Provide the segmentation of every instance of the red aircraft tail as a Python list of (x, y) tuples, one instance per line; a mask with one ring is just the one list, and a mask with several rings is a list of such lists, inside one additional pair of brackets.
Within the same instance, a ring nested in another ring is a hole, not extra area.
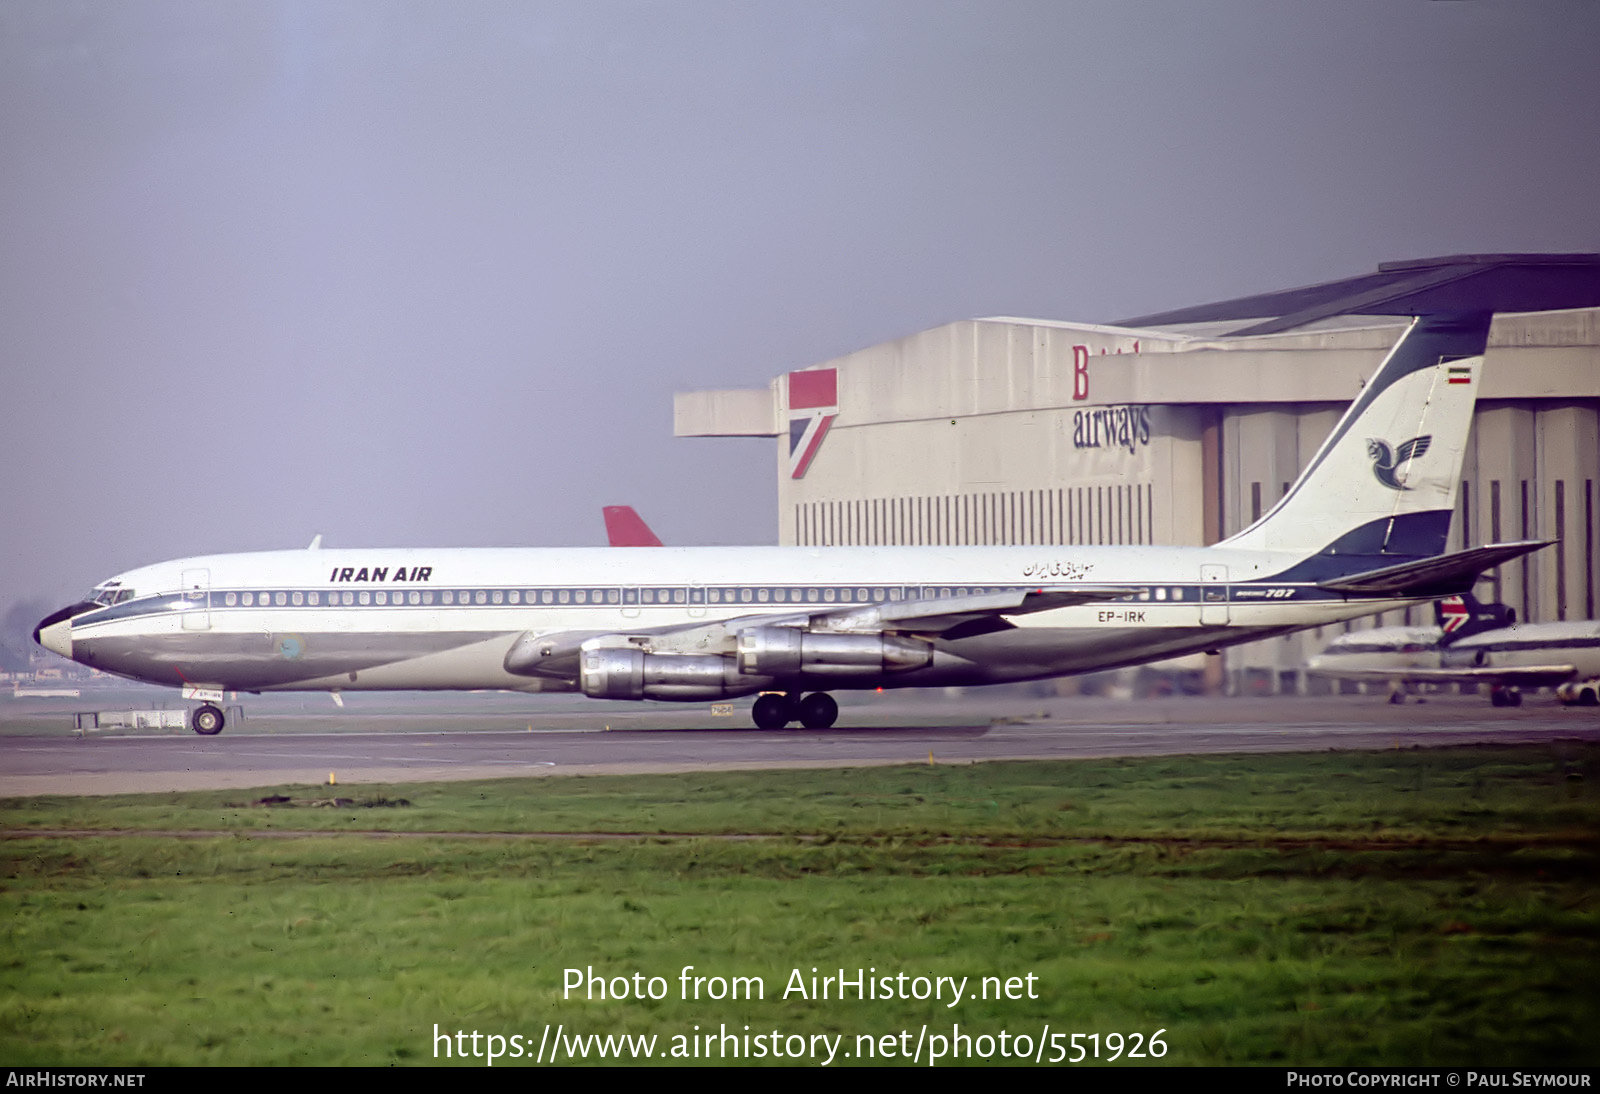
[(605, 506), (603, 510), (609, 545), (613, 547), (659, 547), (663, 545), (661, 541), (631, 506)]

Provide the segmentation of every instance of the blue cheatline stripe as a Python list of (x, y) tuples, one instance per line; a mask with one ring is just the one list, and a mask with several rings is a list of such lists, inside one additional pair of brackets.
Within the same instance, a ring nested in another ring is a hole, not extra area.
[[(1024, 590), (1074, 590), (1082, 586), (1032, 583), (1025, 585), (852, 586), (737, 586), (695, 587), (699, 600), (660, 599), (650, 603), (609, 599), (609, 595), (639, 592), (638, 586), (534, 587), (432, 590), (416, 591), (424, 603), (410, 604), (411, 591), (388, 593), (385, 604), (376, 603), (376, 590), (369, 590), (369, 603), (359, 603), (360, 590), (211, 590), (209, 605), (189, 600), (181, 593), (145, 597), (73, 617), (74, 626), (89, 626), (121, 619), (165, 615), (185, 604), (215, 612), (252, 612), (415, 609), (424, 610), (588, 610), (708, 608), (735, 614), (752, 609), (832, 610), (910, 599), (928, 599)], [(1287, 572), (1270, 578), (1200, 585), (1165, 582), (1139, 585), (1139, 593), (1095, 603), (1138, 603), (1153, 606), (1227, 602), (1243, 604), (1279, 603), (1351, 599), (1345, 595), (1320, 589), (1302, 575), (1291, 579)], [(659, 594), (689, 593), (692, 587), (657, 585), (650, 589)], [(713, 590), (724, 596), (713, 602), (703, 595)], [(575, 593), (588, 593), (585, 603), (576, 602)], [(253, 597), (250, 606), (241, 602), (246, 591)], [(346, 591), (356, 600), (349, 605), (342, 601)], [(452, 604), (441, 601), (444, 592), (452, 594)], [(520, 603), (509, 601), (512, 592), (519, 594)], [(230, 592), (237, 598), (234, 604), (225, 603)], [(569, 594), (567, 603), (558, 601), (562, 592)], [(275, 602), (279, 592), (286, 598), (283, 604)], [(551, 594), (552, 603), (543, 602), (544, 593)], [(477, 601), (479, 591), (486, 595), (483, 604)], [(605, 599), (595, 599), (595, 592), (608, 594)], [(495, 592), (502, 594), (499, 604), (492, 599)], [(824, 599), (831, 588), (836, 599)], [(320, 602), (308, 603), (314, 592)]]

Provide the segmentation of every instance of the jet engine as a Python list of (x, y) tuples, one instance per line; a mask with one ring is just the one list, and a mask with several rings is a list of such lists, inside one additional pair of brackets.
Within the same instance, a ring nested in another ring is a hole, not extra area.
[(933, 656), (933, 646), (920, 640), (879, 634), (838, 634), (814, 633), (791, 627), (760, 627), (741, 631), (738, 637), (739, 671), (745, 674), (787, 677), (803, 674), (809, 678), (856, 678), (920, 668), (930, 663)]
[(693, 701), (736, 697), (758, 691), (773, 684), (770, 679), (740, 674), (732, 658), (712, 655), (666, 654), (647, 653), (638, 649), (612, 647), (583, 650), (580, 660), (580, 685), (585, 694), (594, 698)]

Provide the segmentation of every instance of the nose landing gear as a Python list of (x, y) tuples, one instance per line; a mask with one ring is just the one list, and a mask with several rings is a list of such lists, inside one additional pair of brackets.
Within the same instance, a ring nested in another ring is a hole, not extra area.
[(223, 711), (214, 705), (208, 703), (195, 709), (191, 716), (191, 727), (196, 734), (211, 736), (219, 734), (226, 724)]

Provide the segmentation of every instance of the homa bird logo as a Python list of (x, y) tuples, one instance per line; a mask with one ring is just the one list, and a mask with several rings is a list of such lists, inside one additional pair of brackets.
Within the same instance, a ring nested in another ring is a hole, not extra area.
[(787, 374), (789, 441), (789, 467), (792, 480), (803, 478), (838, 412), (836, 369), (826, 369), (795, 371)]
[(1412, 489), (1402, 481), (1399, 473), (1402, 465), (1425, 454), (1432, 442), (1432, 435), (1423, 435), (1404, 442), (1394, 449), (1385, 441), (1373, 438), (1367, 439), (1367, 454), (1374, 460), (1373, 471), (1377, 480), (1388, 488), (1399, 491)]

